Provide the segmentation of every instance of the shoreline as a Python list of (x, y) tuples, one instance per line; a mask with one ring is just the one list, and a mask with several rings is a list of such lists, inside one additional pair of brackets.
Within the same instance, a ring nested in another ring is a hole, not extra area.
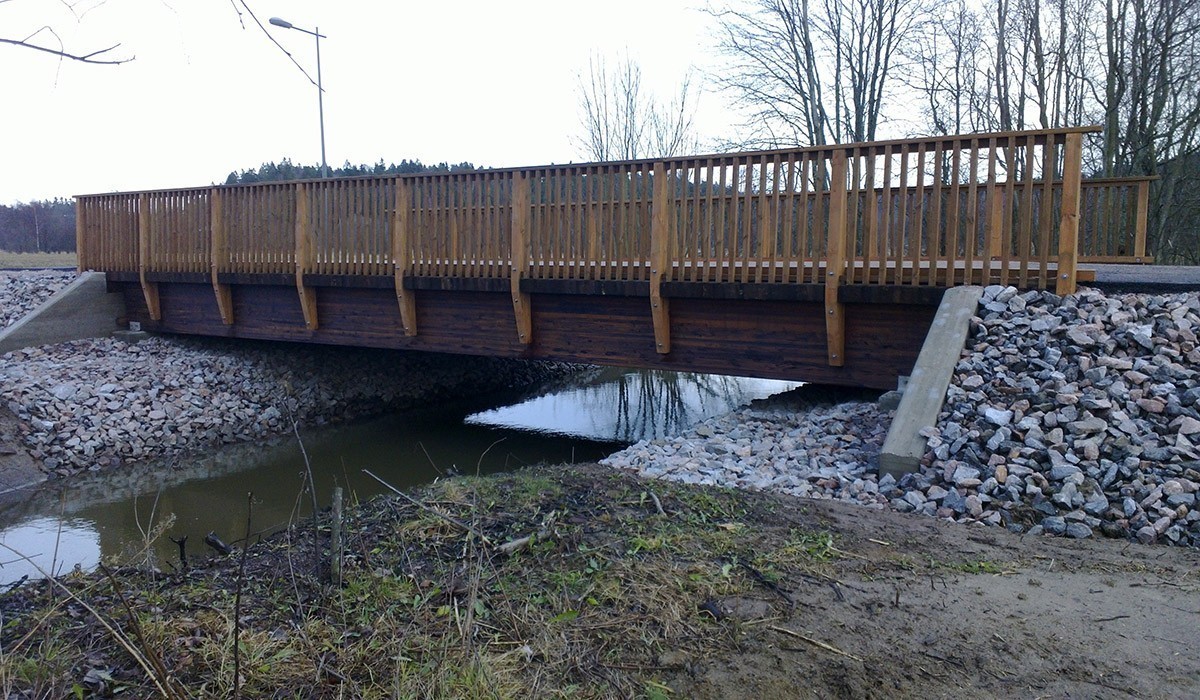
[[(996, 286), (986, 288), (936, 426), (924, 432), (930, 443), (918, 471), (898, 478), (877, 476), (878, 455), (893, 413), (863, 399), (873, 392), (808, 386), (702, 422), (674, 437), (638, 442), (607, 457), (600, 463), (653, 478), (778, 492), (793, 496), (846, 501), (871, 508), (913, 512), (947, 520), (1003, 526), (1014, 532), (1086, 538), (1099, 534), (1149, 543), (1200, 544), (1200, 452), (1200, 349), (1200, 297), (1196, 293), (1112, 295), (1085, 288), (1071, 298)], [(285, 433), (292, 421), (318, 425), (415, 407), (440, 397), (505, 389), (578, 370), (561, 364), (181, 337), (158, 337), (134, 345), (102, 338), (16, 351), (0, 367), (0, 444), (19, 440), (28, 457), (52, 477)], [(45, 297), (47, 273), (31, 273)], [(3, 412), (13, 417), (5, 435)]]
[[(178, 336), (156, 336), (137, 342), (98, 338), (23, 349), (0, 355), (0, 470), (20, 472), (15, 481), (25, 484), (41, 473), (52, 480), (223, 444), (246, 442), (290, 432), (293, 422), (303, 426), (342, 422), (420, 406), (427, 403), (526, 386), (580, 371), (582, 366), (561, 363), (298, 344), (272, 343)], [(32, 310), (74, 275), (34, 272), (0, 276), (0, 307)], [(25, 278), (24, 296), (15, 294), (13, 279)]]

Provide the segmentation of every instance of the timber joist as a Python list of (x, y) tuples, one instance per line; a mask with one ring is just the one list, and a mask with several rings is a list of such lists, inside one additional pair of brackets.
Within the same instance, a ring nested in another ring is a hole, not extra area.
[(138, 199), (138, 268), (140, 285), (151, 320), (159, 321), (162, 317), (158, 286), (156, 282), (148, 281), (147, 275), (152, 261), (150, 195), (143, 192)]
[(228, 253), (222, 194), (219, 188), (213, 187), (210, 192), (210, 216), (212, 236), (211, 244), (210, 275), (215, 297), (222, 322), (227, 326), (233, 325), (234, 321), (231, 286), (220, 282), (219, 277), (220, 270), (228, 258)]
[(411, 225), (412, 191), (407, 182), (403, 180), (396, 180), (393, 231), (393, 239), (394, 285), (404, 333), (408, 337), (417, 336), (417, 324), (415, 298), (415, 292), (406, 288), (405, 281), (410, 272), (412, 258)]
[(530, 345), (533, 339), (532, 324), (532, 307), (530, 294), (523, 292), (521, 288), (521, 281), (528, 267), (529, 253), (529, 233), (531, 222), (531, 189), (529, 179), (522, 173), (516, 173), (512, 181), (511, 198), (511, 257), (510, 290), (518, 340), (523, 345)]
[(307, 270), (312, 269), (313, 255), (313, 247), (309, 195), (311, 189), (302, 183), (296, 191), (295, 230), (295, 268), (296, 286), (306, 329), (313, 332), (319, 328), (316, 301), (316, 293), (314, 288), (306, 286), (304, 277)]
[(661, 295), (662, 282), (670, 264), (670, 243), (672, 236), (672, 223), (675, 218), (675, 207), (668, 201), (670, 197), (670, 188), (664, 163), (655, 164), (654, 175), (654, 189), (655, 197), (652, 211), (650, 268), (650, 294), (651, 314), (654, 331), (656, 350), (660, 355), (668, 355), (671, 349), (669, 301)]

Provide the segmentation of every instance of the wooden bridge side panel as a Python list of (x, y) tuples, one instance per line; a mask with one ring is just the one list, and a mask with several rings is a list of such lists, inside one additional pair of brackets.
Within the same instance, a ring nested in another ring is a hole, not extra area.
[(163, 320), (151, 322), (139, 284), (121, 283), (131, 320), (141, 321), (147, 329), (173, 333), (552, 360), (755, 376), (887, 389), (895, 386), (896, 376), (910, 372), (936, 308), (931, 306), (846, 304), (846, 366), (833, 368), (827, 365), (824, 305), (811, 302), (674, 298), (672, 302), (672, 351), (666, 355), (657, 354), (650, 309), (642, 297), (533, 294), (533, 344), (523, 346), (512, 332), (511, 299), (509, 293), (420, 290), (415, 297), (423, 328), (418, 336), (405, 336), (393, 289), (322, 287), (317, 297), (321, 328), (309, 332), (293, 287), (232, 284), (235, 324), (225, 326), (209, 284), (160, 283)]

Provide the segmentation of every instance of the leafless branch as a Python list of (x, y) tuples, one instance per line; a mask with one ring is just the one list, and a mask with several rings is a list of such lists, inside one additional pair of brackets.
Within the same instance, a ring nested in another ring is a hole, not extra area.
[[(234, 6), (237, 10), (237, 4), (241, 5), (261, 30), (279, 50), (283, 52), (288, 58), (313, 86), (317, 86), (318, 84), (296, 59), (293, 54), (283, 47), (263, 24), (245, 0), (238, 0)], [(244, 29), (245, 25), (241, 12), (238, 12), (239, 21)]]
[[(42, 52), (83, 63), (105, 65), (118, 65), (134, 60), (134, 55), (127, 58), (109, 58), (104, 56), (120, 47), (119, 43), (109, 47), (84, 54), (73, 54), (61, 48), (57, 49), (32, 43), (25, 39), (12, 39), (0, 37), (0, 43), (7, 44)], [(58, 37), (49, 27), (44, 27), (37, 32), (48, 31)]]

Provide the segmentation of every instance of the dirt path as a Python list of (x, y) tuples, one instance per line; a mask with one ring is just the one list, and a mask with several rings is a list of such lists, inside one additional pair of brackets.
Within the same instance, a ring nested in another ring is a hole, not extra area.
[[(1020, 537), (998, 528), (970, 527), (824, 501), (801, 506), (833, 535), (843, 555), (837, 568), (844, 600), (839, 600), (832, 587), (789, 579), (797, 605), (792, 617), (775, 623), (746, 624), (746, 636), (738, 653), (694, 661), (669, 684), (683, 697), (961, 697), (966, 690), (974, 697), (1099, 697), (1195, 698), (1200, 695), (1200, 560), (1195, 550), (1142, 546), (1110, 540), (1075, 541), (1048, 537)], [(844, 655), (771, 629), (777, 625), (839, 649)]]

